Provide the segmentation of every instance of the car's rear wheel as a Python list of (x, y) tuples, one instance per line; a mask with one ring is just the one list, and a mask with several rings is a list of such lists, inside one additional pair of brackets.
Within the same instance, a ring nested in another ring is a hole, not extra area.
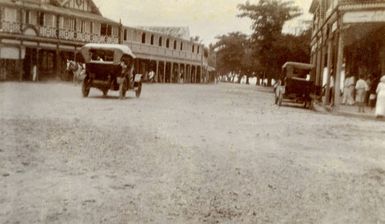
[(82, 83), (82, 93), (83, 97), (88, 97), (89, 95), (90, 90), (89, 81), (87, 78), (85, 78)]
[(142, 83), (140, 82), (139, 81), (138, 86), (135, 92), (136, 97), (139, 98), (141, 94), (142, 87)]

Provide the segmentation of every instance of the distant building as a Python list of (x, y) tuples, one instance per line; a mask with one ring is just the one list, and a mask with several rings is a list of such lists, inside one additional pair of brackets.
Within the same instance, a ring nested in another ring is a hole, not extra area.
[(187, 40), (190, 38), (190, 32), (189, 27), (174, 27), (156, 26), (143, 26), (139, 27), (136, 27), (140, 29), (154, 32), (171, 36)]
[[(346, 75), (348, 73), (356, 77), (362, 75), (378, 77), (385, 74), (385, 0), (313, 0), (309, 11), (314, 15), (312, 26), (311, 57), (311, 62), (316, 68), (312, 76), (317, 85), (325, 85), (330, 81), (329, 74), (333, 75), (335, 82), (335, 86), (341, 88)], [(335, 102), (340, 103), (340, 89), (335, 90)]]
[(86, 43), (92, 42), (101, 43), (121, 43), (129, 46), (137, 56), (136, 65), (136, 72), (146, 74), (152, 70), (156, 73), (156, 81), (161, 82), (178, 82), (181, 73), (185, 75), (184, 82), (202, 82), (207, 72), (203, 65), (204, 58), (203, 51), (204, 46), (190, 39), (188, 29), (184, 28), (175, 29), (167, 28), (170, 32), (166, 33), (161, 29), (139, 28), (128, 27), (102, 16), (99, 10), (92, 0), (0, 0), (0, 80), (32, 80), (34, 71), (38, 73), (39, 80), (56, 79), (69, 80), (68, 74), (65, 70), (67, 59), (80, 60), (79, 49)]

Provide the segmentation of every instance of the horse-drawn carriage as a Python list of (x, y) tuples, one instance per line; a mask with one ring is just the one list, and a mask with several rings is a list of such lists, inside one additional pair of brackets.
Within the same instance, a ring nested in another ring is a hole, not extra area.
[(301, 63), (295, 62), (288, 62), (283, 65), (281, 75), (275, 87), (275, 103), (281, 106), (284, 101), (294, 103), (298, 103), (303, 104), (304, 108), (311, 108), (312, 104), (312, 98), (315, 94), (315, 89), (314, 82), (310, 80), (310, 73), (314, 66), (310, 64)]
[(86, 62), (86, 73), (82, 83), (82, 93), (84, 97), (88, 97), (91, 87), (96, 88), (102, 91), (104, 96), (106, 96), (109, 90), (119, 91), (119, 97), (124, 98), (128, 90), (134, 90), (136, 97), (140, 97), (142, 86), (142, 75), (138, 74), (134, 76), (133, 73), (133, 68), (135, 56), (128, 46), (115, 44), (97, 44), (91, 43), (85, 45), (81, 48), (81, 52), (85, 62)]

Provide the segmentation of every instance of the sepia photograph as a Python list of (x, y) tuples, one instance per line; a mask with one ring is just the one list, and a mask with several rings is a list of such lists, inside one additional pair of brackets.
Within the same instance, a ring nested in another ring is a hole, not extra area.
[(385, 224), (385, 0), (0, 0), (0, 224), (286, 224)]

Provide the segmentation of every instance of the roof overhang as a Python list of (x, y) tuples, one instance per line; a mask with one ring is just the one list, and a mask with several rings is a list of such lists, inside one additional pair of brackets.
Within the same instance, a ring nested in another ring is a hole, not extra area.
[(314, 14), (319, 4), (319, 0), (312, 0), (312, 2), (310, 6), (309, 11), (310, 13)]

